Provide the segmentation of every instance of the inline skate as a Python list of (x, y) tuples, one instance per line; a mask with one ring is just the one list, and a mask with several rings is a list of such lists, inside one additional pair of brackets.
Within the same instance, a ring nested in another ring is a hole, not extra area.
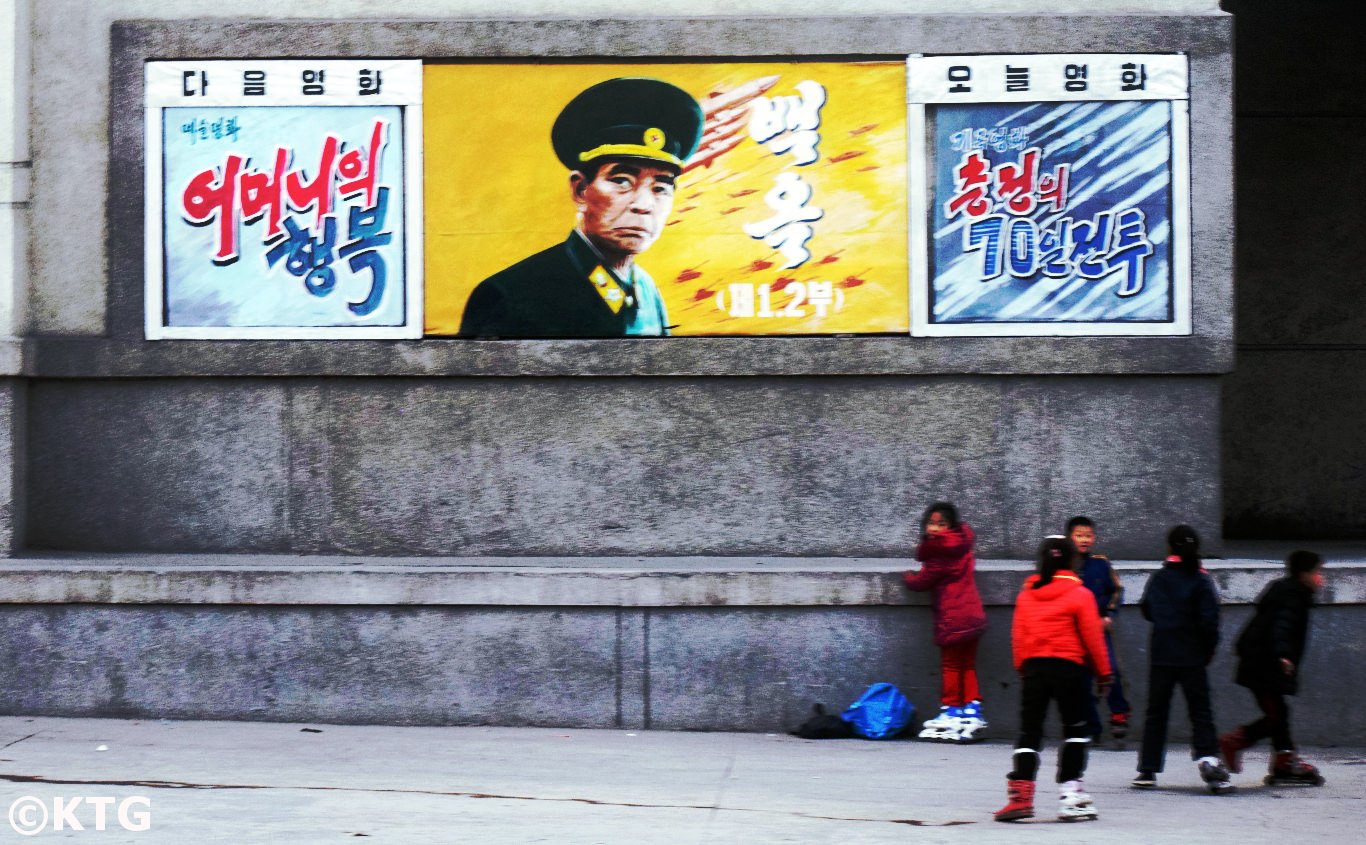
[(1111, 729), (1112, 737), (1117, 743), (1125, 739), (1128, 733), (1128, 713), (1112, 713), (1109, 720)]
[(924, 722), (918, 738), (923, 740), (936, 741), (956, 741), (959, 734), (958, 726), (962, 715), (962, 708), (955, 706), (941, 706), (939, 713), (935, 717)]
[(1322, 786), (1326, 781), (1317, 768), (1303, 761), (1295, 751), (1279, 751), (1274, 754), (1269, 773), (1263, 780), (1267, 786), (1297, 785)]
[(1008, 783), (1008, 800), (1006, 806), (996, 812), (994, 816), (995, 821), (1008, 822), (1023, 820), (1034, 816), (1034, 809), (1033, 802), (1035, 790), (1035, 781), (1019, 780), (1010, 779)]
[(957, 723), (958, 736), (953, 740), (962, 743), (978, 742), (977, 733), (989, 725), (982, 716), (980, 701), (975, 700), (960, 708)]
[(1211, 793), (1218, 795), (1233, 791), (1234, 787), (1230, 781), (1228, 770), (1221, 764), (1217, 758), (1212, 757), (1204, 757), (1197, 761), (1198, 770), (1202, 779), (1206, 784)]
[(1085, 792), (1082, 781), (1074, 780), (1060, 784), (1060, 799), (1058, 815), (1058, 820), (1068, 822), (1098, 820), (1098, 814), (1091, 796)]
[(1241, 727), (1224, 734), (1219, 737), (1220, 754), (1228, 770), (1234, 773), (1240, 773), (1242, 769), (1242, 751), (1250, 746), (1244, 731)]

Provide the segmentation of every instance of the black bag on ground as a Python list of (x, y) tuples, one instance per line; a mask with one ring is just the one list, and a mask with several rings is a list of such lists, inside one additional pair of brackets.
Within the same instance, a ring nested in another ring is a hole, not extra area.
[(853, 738), (857, 736), (852, 725), (844, 720), (838, 714), (827, 714), (823, 704), (817, 703), (812, 707), (813, 715), (796, 729), (790, 732), (794, 736), (810, 739), (832, 739)]

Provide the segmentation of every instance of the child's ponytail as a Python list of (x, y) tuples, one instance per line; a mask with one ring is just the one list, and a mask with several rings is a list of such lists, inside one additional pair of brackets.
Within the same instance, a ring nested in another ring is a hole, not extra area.
[(1055, 573), (1061, 570), (1071, 570), (1076, 553), (1075, 545), (1068, 538), (1058, 535), (1052, 535), (1044, 539), (1038, 550), (1037, 568), (1040, 576), (1034, 584), (1032, 589), (1038, 589), (1051, 583)]
[(1167, 542), (1171, 552), (1179, 558), (1181, 562), (1180, 568), (1188, 572), (1197, 572), (1201, 567), (1202, 562), (1199, 553), (1199, 537), (1189, 525), (1181, 524), (1172, 528), (1167, 537)]

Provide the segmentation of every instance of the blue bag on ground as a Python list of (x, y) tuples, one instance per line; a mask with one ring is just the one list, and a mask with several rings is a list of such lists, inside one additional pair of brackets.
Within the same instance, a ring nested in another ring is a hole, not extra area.
[(874, 683), (852, 705), (841, 714), (841, 718), (850, 724), (858, 735), (871, 739), (886, 739), (894, 736), (913, 721), (915, 709), (907, 698), (891, 683)]

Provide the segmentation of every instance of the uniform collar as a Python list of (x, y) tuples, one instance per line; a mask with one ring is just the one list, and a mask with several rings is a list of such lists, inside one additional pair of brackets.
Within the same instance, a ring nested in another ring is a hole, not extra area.
[(577, 270), (586, 276), (599, 266), (611, 275), (626, 291), (630, 292), (634, 283), (635, 262), (632, 262), (631, 273), (625, 278), (610, 268), (605, 258), (591, 241), (576, 227), (571, 233), (567, 241), (568, 250)]

